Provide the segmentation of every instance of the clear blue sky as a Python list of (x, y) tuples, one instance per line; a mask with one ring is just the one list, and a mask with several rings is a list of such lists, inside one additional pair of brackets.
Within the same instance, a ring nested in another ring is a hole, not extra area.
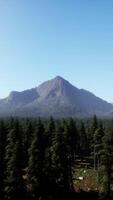
[(0, 98), (7, 96), (11, 90), (19, 90), (19, 91), (36, 86), (45, 80), (50, 79), (57, 75), (62, 76), (67, 79), (77, 87), (86, 89), (91, 91), (97, 95), (113, 103), (113, 0), (0, 0)]

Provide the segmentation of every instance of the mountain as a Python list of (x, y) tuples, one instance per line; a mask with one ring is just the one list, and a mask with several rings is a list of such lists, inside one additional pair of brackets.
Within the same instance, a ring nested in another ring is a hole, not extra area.
[(58, 76), (53, 79), (45, 82), (38, 86), (38, 87), (27, 90), (20, 92), (15, 91), (11, 92), (7, 98), (3, 99), (0, 100), (0, 115), (3, 116), (15, 115), (18, 116), (42, 116), (46, 117), (52, 115), (52, 116), (61, 117), (77, 116), (79, 117), (90, 116), (96, 114), (100, 116), (104, 116), (109, 114), (113, 109), (113, 105), (105, 101), (86, 90), (77, 88), (71, 84), (66, 80), (59, 76)]

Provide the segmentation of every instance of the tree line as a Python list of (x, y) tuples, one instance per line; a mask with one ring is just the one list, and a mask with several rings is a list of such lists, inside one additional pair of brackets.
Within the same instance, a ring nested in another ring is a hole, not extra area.
[(87, 160), (94, 170), (98, 171), (98, 181), (103, 191), (99, 191), (99, 198), (110, 199), (112, 194), (111, 188), (112, 182), (113, 151), (113, 120), (99, 120), (95, 115), (92, 119), (79, 120), (77, 119), (53, 119), (52, 117), (49, 119), (44, 119), (14, 118), (0, 119), (0, 199), (7, 200), (17, 200), (22, 198), (32, 200), (43, 200), (56, 199), (54, 200), (62, 199), (64, 195), (75, 193), (75, 187), (74, 183), (77, 160)]

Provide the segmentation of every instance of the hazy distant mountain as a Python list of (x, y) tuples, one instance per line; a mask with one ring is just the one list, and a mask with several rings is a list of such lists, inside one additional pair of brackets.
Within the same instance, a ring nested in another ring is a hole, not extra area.
[(95, 114), (100, 115), (102, 116), (108, 114), (112, 109), (113, 111), (113, 105), (97, 97), (91, 93), (83, 89), (79, 89), (75, 87), (61, 77), (57, 76), (57, 77), (51, 80), (45, 82), (38, 86), (38, 87), (21, 92), (14, 91), (10, 93), (10, 94), (7, 98), (3, 99), (0, 100), (0, 115), (6, 115), (27, 116), (48, 116), (52, 115), (57, 117), (76, 116), (87, 116)]

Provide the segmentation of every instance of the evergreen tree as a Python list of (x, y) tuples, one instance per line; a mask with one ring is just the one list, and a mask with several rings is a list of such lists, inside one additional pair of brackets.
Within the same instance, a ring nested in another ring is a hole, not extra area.
[(105, 134), (104, 131), (102, 123), (101, 122), (98, 128), (95, 132), (94, 137), (94, 142), (95, 156), (95, 169), (97, 167), (98, 170), (100, 163), (100, 159), (103, 149), (103, 138)]
[(80, 156), (82, 159), (86, 157), (88, 154), (89, 145), (86, 132), (85, 127), (83, 122), (82, 121), (79, 132), (79, 138), (80, 136), (79, 141), (79, 148)]
[(52, 149), (53, 143), (55, 135), (55, 131), (56, 125), (54, 119), (51, 117), (48, 122), (48, 126), (46, 127), (45, 136), (46, 141), (45, 142), (45, 168), (46, 180), (48, 184), (49, 182), (48, 186), (48, 190), (52, 190), (50, 189), (52, 180), (51, 179), (51, 174), (53, 173), (52, 168), (52, 152), (53, 154)]
[(93, 121), (91, 129), (91, 141), (90, 139), (91, 143), (90, 146), (91, 144), (91, 153), (93, 156), (94, 165), (94, 169), (96, 169), (96, 156), (95, 143), (95, 133), (98, 127), (98, 121), (96, 115), (95, 115), (93, 119)]
[(110, 132), (107, 132), (104, 137), (103, 140), (103, 151), (101, 155), (101, 167), (103, 171), (103, 176), (102, 183), (103, 187), (104, 199), (107, 200), (112, 199), (111, 196), (111, 177), (112, 173), (113, 157), (113, 133), (111, 128)]
[(64, 130), (65, 138), (66, 136), (65, 140), (66, 144), (65, 144), (67, 148), (68, 164), (68, 176), (71, 188), (73, 191), (74, 186), (73, 185), (73, 174), (75, 170), (74, 171), (75, 165), (75, 158), (77, 151), (78, 134), (78, 131), (76, 127), (75, 123), (72, 118), (71, 118), (67, 124), (65, 124)]
[(25, 198), (25, 191), (23, 179), (22, 175), (22, 171), (21, 167), (22, 157), (20, 159), (20, 151), (19, 142), (16, 137), (16, 129), (12, 129), (9, 133), (7, 139), (6, 154), (5, 158), (6, 164), (6, 170), (4, 183), (5, 185), (4, 189), (5, 199), (9, 199), (14, 200), (19, 199), (23, 197)]
[(23, 147), (24, 161), (24, 167), (26, 168), (28, 165), (28, 158), (29, 160), (28, 149), (30, 148), (32, 139), (33, 139), (33, 135), (35, 124), (33, 124), (30, 120), (26, 120), (26, 122), (24, 126), (23, 127), (22, 133), (23, 132), (22, 136), (23, 142), (22, 141)]
[(53, 174), (52, 174), (54, 179), (53, 183), (55, 182), (57, 186), (56, 188), (58, 189), (58, 187), (60, 192), (66, 191), (64, 192), (66, 192), (70, 190), (69, 175), (69, 170), (68, 163), (69, 165), (68, 158), (68, 154), (67, 150), (65, 134), (63, 132), (63, 128), (59, 126), (58, 128), (57, 126), (55, 138), (53, 144), (53, 146), (52, 151), (53, 149), (52, 156), (52, 162), (53, 170)]
[(4, 198), (3, 197), (3, 192), (4, 178), (4, 172), (5, 164), (4, 160), (5, 152), (6, 138), (6, 128), (3, 120), (1, 120), (0, 123), (0, 199)]
[(44, 128), (42, 123), (40, 119), (39, 119), (34, 133), (34, 137), (31, 145), (29, 149), (29, 159), (27, 173), (28, 185), (32, 194), (32, 198), (34, 199), (38, 199), (43, 197), (44, 189), (43, 187), (44, 183), (44, 166), (45, 152), (44, 135)]

